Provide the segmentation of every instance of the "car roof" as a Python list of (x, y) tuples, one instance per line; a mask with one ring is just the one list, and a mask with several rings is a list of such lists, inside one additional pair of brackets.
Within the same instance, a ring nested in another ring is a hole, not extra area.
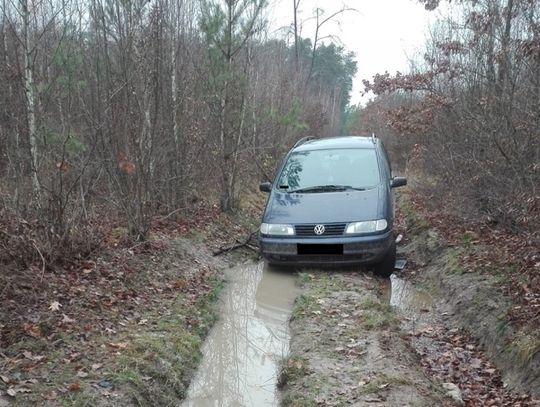
[(304, 151), (328, 149), (341, 148), (365, 148), (372, 149), (376, 147), (376, 138), (372, 137), (352, 136), (345, 136), (343, 137), (334, 137), (314, 139), (306, 141), (293, 149), (293, 151)]

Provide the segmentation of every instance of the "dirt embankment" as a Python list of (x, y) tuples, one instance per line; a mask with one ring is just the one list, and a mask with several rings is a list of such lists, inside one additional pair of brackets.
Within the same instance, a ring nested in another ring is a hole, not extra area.
[[(516, 303), (516, 299), (511, 296), (513, 281), (509, 281), (513, 266), (510, 262), (502, 265), (493, 260), (493, 264), (479, 267), (470, 266), (466, 262), (481, 255), (489, 258), (489, 252), (495, 250), (482, 242), (473, 231), (466, 232), (460, 242), (448, 242), (422, 218), (420, 214), (412, 212), (404, 196), (400, 207), (405, 209), (405, 218), (409, 235), (402, 250), (403, 255), (409, 259), (409, 271), (404, 272), (406, 276), (414, 275), (414, 284), (421, 286), (435, 298), (439, 312), (444, 315), (448, 325), (462, 329), (475, 339), (489, 358), (501, 372), (504, 387), (518, 391), (532, 393), (536, 398), (540, 397), (540, 331), (536, 321), (516, 320), (513, 315), (523, 307), (523, 312), (534, 313), (534, 308)], [(527, 279), (523, 277), (522, 286), (527, 287)], [(537, 317), (540, 309), (536, 309)]]
[(221, 278), (217, 264), (207, 260), (211, 257), (206, 246), (182, 239), (161, 242), (159, 250), (141, 253), (118, 249), (99, 258), (90, 270), (67, 273), (64, 284), (61, 276), (49, 275), (47, 283), (43, 285), (43, 296), (37, 294), (30, 304), (34, 312), (30, 315), (17, 315), (13, 309), (13, 318), (2, 331), (2, 356), (0, 363), (2, 377), (0, 402), (2, 406), (87, 406), (172, 405), (183, 396), (200, 356), (199, 348), (216, 315), (213, 302), (221, 285)]

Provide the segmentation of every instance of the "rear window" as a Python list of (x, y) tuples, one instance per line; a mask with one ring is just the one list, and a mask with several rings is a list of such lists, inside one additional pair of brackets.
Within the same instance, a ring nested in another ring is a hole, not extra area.
[(339, 185), (366, 189), (380, 184), (380, 175), (376, 152), (372, 149), (327, 149), (325, 150), (318, 150), (294, 152), (289, 157), (278, 179), (278, 185), (279, 189), (293, 190), (301, 188), (330, 185)]

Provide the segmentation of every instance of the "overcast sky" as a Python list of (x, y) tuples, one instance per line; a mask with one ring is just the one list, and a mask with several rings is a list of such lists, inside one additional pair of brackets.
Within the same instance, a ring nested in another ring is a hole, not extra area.
[[(354, 82), (351, 103), (365, 102), (366, 98), (361, 97), (363, 79), (370, 79), (377, 73), (404, 71), (408, 69), (410, 59), (420, 51), (429, 26), (436, 15), (427, 11), (415, 0), (301, 0), (299, 20), (302, 24), (302, 37), (314, 38), (314, 20), (309, 18), (314, 15), (314, 10), (318, 7), (324, 10), (326, 17), (346, 6), (358, 11), (348, 11), (336, 18), (334, 22), (329, 22), (323, 26), (320, 36), (332, 35), (339, 37), (346, 49), (355, 53), (358, 67), (358, 72)], [(293, 0), (270, 0), (269, 12), (270, 16), (270, 26), (274, 29), (292, 24), (293, 18)]]

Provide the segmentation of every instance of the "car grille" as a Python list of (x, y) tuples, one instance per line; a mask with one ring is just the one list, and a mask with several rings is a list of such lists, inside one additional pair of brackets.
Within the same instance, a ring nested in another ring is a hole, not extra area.
[(343, 235), (346, 225), (347, 224), (343, 223), (338, 224), (325, 224), (323, 225), (325, 229), (324, 234), (318, 235), (314, 232), (314, 228), (319, 224), (311, 224), (295, 225), (295, 231), (297, 236), (305, 237), (308, 236), (324, 237), (327, 236), (338, 236)]

